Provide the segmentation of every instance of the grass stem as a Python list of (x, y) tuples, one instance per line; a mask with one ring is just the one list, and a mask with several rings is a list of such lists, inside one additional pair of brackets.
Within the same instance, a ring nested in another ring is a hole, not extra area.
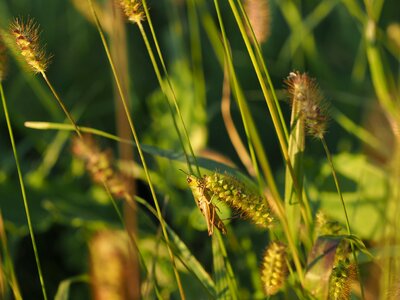
[(46, 83), (49, 87), (52, 93), (61, 107), (67, 117), (73, 125), (75, 129), (75, 131), (80, 138), (82, 137), (78, 126), (77, 125), (72, 116), (67, 109), (64, 104), (60, 97), (58, 95), (51, 83), (48, 79), (45, 73), (46, 72), (41, 72), (41, 74), (44, 79)]
[[(345, 217), (346, 223), (347, 234), (350, 236), (352, 233), (351, 231), (349, 219), (346, 207), (340, 187), (336, 172), (332, 158), (331, 154), (327, 145), (324, 137), (322, 137), (321, 140), (323, 146), (328, 160), (332, 171), (332, 174), (337, 191), (339, 195)], [(365, 299), (364, 289), (363, 286), (360, 272), (359, 267), (358, 260), (353, 243), (352, 242), (350, 243), (353, 255), (354, 261), (356, 265), (357, 272), (360, 286), (360, 288), (362, 299)]]
[(43, 300), (47, 300), (47, 294), (40, 261), (37, 248), (33, 227), (30, 215), (30, 211), (26, 194), (24, 181), (21, 170), (17, 151), (13, 133), (5, 97), (2, 84), (0, 81), (0, 91), (4, 112), (9, 133), (12, 148), (16, 166), (17, 170), (24, 207), (30, 236), (34, 253), (36, 263), (43, 296)]
[(158, 201), (150, 176), (149, 172), (139, 140), (131, 117), (125, 97), (121, 87), (120, 81), (113, 62), (101, 25), (96, 12), (93, 6), (92, 0), (88, 0), (89, 2), (90, 8), (96, 23), (96, 26), (98, 31), (111, 67), (112, 71), (123, 105), (125, 112), (131, 131), (133, 137), (142, 163), (145, 174), (150, 190), (156, 209), (160, 222), (160, 223), (166, 243), (173, 268), (181, 299), (185, 299), (185, 296), (180, 278), (176, 265), (173, 252), (172, 251), (169, 239), (162, 216), (160, 207)]

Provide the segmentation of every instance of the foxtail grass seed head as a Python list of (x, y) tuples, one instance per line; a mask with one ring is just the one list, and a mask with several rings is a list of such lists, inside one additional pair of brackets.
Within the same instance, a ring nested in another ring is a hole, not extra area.
[(0, 82), (2, 82), (6, 76), (8, 67), (8, 58), (6, 52), (6, 48), (3, 42), (1, 34), (0, 35)]
[(343, 227), (341, 226), (339, 222), (331, 220), (321, 211), (319, 211), (316, 215), (315, 229), (315, 233), (316, 237), (324, 235), (336, 235), (341, 234), (342, 230), (343, 232)]
[(321, 92), (315, 79), (310, 77), (305, 73), (301, 73), (297, 71), (295, 72), (291, 72), (285, 81), (286, 86), (291, 98), (291, 103), (298, 103), (300, 108), (300, 117), (304, 122), (308, 134), (317, 138), (322, 138), (326, 131), (328, 119), (327, 114), (327, 108)]
[(340, 260), (334, 267), (330, 276), (329, 283), (329, 298), (327, 299), (334, 300), (346, 300), (350, 299), (351, 285), (354, 280), (355, 280), (356, 276), (356, 271), (354, 265), (352, 264), (347, 260)]
[(145, 13), (142, 6), (141, 2), (138, 0), (120, 0), (119, 2), (121, 6), (124, 13), (130, 22), (135, 23), (139, 23), (145, 20)]
[(49, 58), (46, 54), (43, 47), (39, 43), (39, 27), (32, 19), (28, 19), (25, 23), (23, 20), (17, 18), (11, 23), (10, 28), (11, 33), (14, 38), (19, 51), (24, 58), (27, 63), (30, 67), (35, 73), (40, 73), (45, 72), (49, 63)]
[(89, 243), (90, 273), (90, 279), (92, 294), (94, 299), (111, 299), (116, 300), (129, 299), (126, 288), (128, 271), (127, 273), (127, 265), (130, 261), (129, 256), (129, 241), (126, 234), (120, 231), (100, 231), (93, 236)]
[(265, 251), (262, 262), (261, 271), (261, 279), (263, 286), (265, 292), (268, 296), (276, 294), (283, 286), (288, 272), (286, 260), (287, 258), (286, 246), (279, 242), (272, 242)]
[(210, 192), (206, 188), (206, 186), (204, 178), (199, 178), (193, 175), (187, 175), (187, 182), (191, 190), (195, 200), (196, 204), (200, 210), (205, 219), (207, 225), (208, 233), (211, 236), (213, 233), (213, 227), (215, 226), (221, 233), (226, 234), (227, 231), (224, 224), (216, 212), (217, 208), (211, 201)]
[(72, 147), (72, 151), (75, 156), (83, 160), (86, 164), (86, 168), (90, 174), (93, 181), (99, 184), (106, 184), (113, 196), (121, 198), (131, 193), (131, 186), (126, 177), (116, 170), (113, 163), (114, 159), (111, 151), (109, 150), (102, 151), (91, 135), (83, 135), (82, 138), (76, 137), (73, 140)]
[(215, 173), (211, 175), (205, 175), (204, 178), (206, 188), (210, 191), (212, 197), (218, 197), (220, 201), (223, 201), (236, 210), (244, 217), (251, 220), (256, 225), (263, 228), (269, 228), (273, 222), (273, 217), (271, 213), (271, 210), (266, 200), (261, 196), (248, 188), (245, 184), (228, 174), (223, 174)]
[(245, 0), (245, 7), (246, 13), (248, 17), (254, 32), (256, 38), (259, 43), (263, 43), (266, 42), (270, 34), (270, 24), (271, 20), (269, 4), (269, 0)]

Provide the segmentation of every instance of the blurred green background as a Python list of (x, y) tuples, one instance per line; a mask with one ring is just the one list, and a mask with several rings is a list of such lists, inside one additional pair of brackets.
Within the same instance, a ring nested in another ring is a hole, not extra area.
[[(87, 243), (92, 233), (100, 228), (120, 228), (118, 219), (103, 190), (92, 184), (81, 163), (71, 156), (69, 133), (53, 131), (37, 131), (24, 127), (24, 121), (62, 122), (65, 118), (41, 78), (25, 71), (17, 60), (11, 59), (9, 73), (4, 85), (24, 176), (45, 279), (50, 297), (54, 295), (61, 280), (88, 272)], [(282, 80), (293, 70), (306, 71), (317, 80), (332, 108), (333, 116), (338, 110), (356, 123), (369, 129), (381, 138), (383, 147), (390, 147), (382, 125), (370, 121), (377, 109), (375, 95), (370, 77), (364, 48), (363, 29), (349, 12), (345, 1), (270, 1), (271, 13), (271, 35), (262, 47), (272, 80), (280, 98), (285, 117), (289, 120), (290, 114)], [(0, 0), (0, 27), (7, 30), (10, 20), (17, 16), (34, 18), (42, 29), (41, 40), (53, 57), (47, 75), (80, 124), (113, 133), (117, 132), (113, 88), (113, 80), (100, 38), (94, 26), (77, 10), (72, 1), (28, 0)], [(192, 74), (190, 31), (186, 2), (182, 0), (147, 1), (167, 65), (178, 94), (178, 99), (197, 151), (209, 149), (221, 154), (243, 169), (226, 133), (220, 110), (223, 73), (206, 32), (200, 23), (202, 63), (205, 81), (205, 100), (196, 94), (197, 77)], [(143, 143), (180, 153), (179, 144), (145, 47), (136, 26), (127, 25), (127, 34), (132, 115)], [(29, 237), (10, 143), (3, 112), (0, 116), (0, 205), (5, 222), (10, 246), (22, 292), (27, 299), (40, 299), (41, 293)], [(204, 228), (194, 229), (189, 218), (196, 210), (189, 191), (185, 187), (185, 176), (174, 163), (168, 160), (149, 156), (151, 167), (157, 174), (157, 187), (162, 199), (167, 195), (166, 219), (207, 270), (211, 272), (211, 251)], [(237, 72), (263, 140), (264, 145), (277, 176), (283, 185), (283, 164), (278, 144), (258, 82), (232, 15), (225, 1), (221, 1), (224, 16)], [(248, 224), (237, 226), (237, 222), (232, 220), (238, 241), (231, 241), (230, 255), (238, 258), (236, 268), (242, 286), (248, 287), (247, 296), (252, 293), (252, 275), (247, 274), (249, 264), (257, 268), (256, 261), (266, 244), (261, 238), (262, 234)], [(363, 145), (356, 137), (348, 132), (332, 118), (326, 137), (333, 153), (342, 152), (344, 164), (365, 163), (359, 153), (366, 153)], [(318, 186), (331, 185), (324, 196), (329, 198), (329, 190), (333, 191), (333, 184), (325, 182), (327, 175), (322, 172), (323, 147), (312, 139), (306, 153), (306, 172), (316, 186), (312, 196), (319, 197)], [(400, 12), (398, 0), (384, 1), (380, 26), (383, 33), (390, 24), (400, 21)], [(144, 243), (156, 234), (156, 221), (143, 210), (139, 218), (139, 233)], [(388, 40), (384, 40), (387, 65), (398, 78), (400, 51)], [(71, 291), (71, 299), (85, 299), (89, 297), (89, 287), (84, 283), (74, 285)], [(217, 22), (213, 1), (199, 1), (199, 5)], [(146, 185), (138, 181), (138, 194), (151, 202)], [(237, 106), (233, 104), (232, 113), (242, 135), (243, 131)], [(369, 152), (371, 160), (379, 166), (386, 159)], [(371, 166), (372, 180), (382, 175), (378, 167)], [(101, 144), (117, 151), (117, 144), (102, 139)], [(356, 190), (349, 181), (357, 179), (350, 169), (348, 176), (350, 190)], [(383, 192), (373, 196), (373, 201), (383, 196)], [(193, 291), (200, 287), (193, 284)], [(201, 19), (203, 9), (198, 11)]]

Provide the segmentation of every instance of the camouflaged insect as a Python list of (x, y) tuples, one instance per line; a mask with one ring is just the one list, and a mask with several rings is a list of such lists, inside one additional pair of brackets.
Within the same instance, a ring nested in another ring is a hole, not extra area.
[(227, 174), (214, 173), (213, 175), (205, 175), (204, 178), (205, 186), (210, 192), (213, 197), (218, 197), (220, 201), (225, 202), (234, 209), (238, 211), (241, 215), (250, 220), (259, 227), (266, 228), (270, 227), (272, 225), (273, 219), (269, 205), (263, 197), (252, 191), (241, 182), (232, 176)]
[(217, 207), (211, 202), (211, 198), (209, 192), (206, 188), (204, 178), (198, 178), (193, 175), (187, 175), (187, 181), (189, 186), (193, 194), (196, 204), (200, 210), (204, 217), (207, 224), (208, 234), (211, 236), (213, 233), (214, 225), (221, 233), (226, 234), (226, 229), (222, 221), (216, 212)]

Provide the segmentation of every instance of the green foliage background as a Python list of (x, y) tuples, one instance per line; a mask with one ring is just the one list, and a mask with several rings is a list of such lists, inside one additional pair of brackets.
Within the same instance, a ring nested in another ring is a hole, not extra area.
[[(306, 71), (317, 79), (332, 107), (332, 118), (326, 137), (332, 152), (341, 154), (335, 157), (350, 211), (353, 230), (363, 238), (372, 240), (381, 234), (387, 189), (387, 181), (381, 155), (366, 151), (356, 132), (343, 129), (337, 110), (357, 124), (376, 129), (380, 138), (384, 137), (384, 124), (368, 124), (368, 116), (376, 110), (376, 100), (363, 47), (363, 30), (347, 9), (345, 1), (277, 1), (271, 1), (271, 36), (262, 49), (287, 121), (290, 115), (282, 80), (293, 70)], [(91, 184), (82, 164), (71, 156), (69, 132), (37, 131), (24, 127), (24, 121), (60, 122), (65, 119), (42, 80), (22, 68), (21, 63), (13, 59), (4, 84), (31, 208), (34, 227), (38, 240), (38, 248), (50, 297), (54, 295), (61, 281), (88, 272), (87, 242), (92, 233), (101, 228), (120, 228), (118, 219), (103, 190)], [(0, 27), (5, 30), (14, 16), (32, 17), (41, 25), (41, 39), (53, 57), (48, 76), (80, 124), (112, 133), (116, 132), (111, 71), (96, 29), (74, 7), (70, 1), (30, 0), (0, 0)], [(148, 1), (159, 40), (196, 150), (206, 147), (224, 155), (244, 170), (230, 142), (221, 117), (220, 106), (223, 74), (205, 31), (201, 27), (201, 45), (205, 83), (205, 102), (196, 94), (190, 59), (189, 29), (185, 1), (170, 0), (156, 1)], [(135, 26), (127, 26), (132, 114), (142, 142), (181, 155), (178, 140), (143, 43)], [(27, 299), (40, 299), (41, 293), (22, 204), (17, 177), (4, 116), (0, 113), (0, 206), (5, 221), (11, 250), (22, 291)], [(185, 184), (185, 175), (178, 170), (184, 165), (171, 159), (148, 155), (160, 195), (169, 197), (165, 207), (167, 223), (176, 231), (207, 271), (211, 272), (211, 245), (190, 193)], [(245, 91), (275, 173), (283, 190), (284, 167), (275, 133), (252, 66), (227, 4), (221, 1), (237, 73)], [(242, 299), (259, 296), (258, 261), (268, 240), (250, 224), (234, 219), (231, 223), (235, 233), (227, 242), (227, 248), (241, 287)], [(305, 156), (306, 175), (310, 184), (310, 198), (330, 215), (344, 222), (322, 148), (318, 142), (310, 140)], [(145, 256), (150, 257), (158, 223), (142, 208), (139, 219), (139, 232)], [(393, 22), (400, 22), (398, 0), (384, 1), (380, 27), (383, 31)], [(389, 46), (383, 50), (387, 58), (385, 63), (398, 79), (400, 51), (387, 41)], [(71, 299), (84, 299), (89, 297), (88, 285), (80, 283), (71, 287)], [(186, 272), (183, 280), (189, 294), (196, 295), (202, 287)], [(146, 184), (139, 183), (139, 196), (150, 199)], [(238, 109), (234, 103), (232, 113), (243, 136)], [(204, 1), (205, 7), (216, 22), (212, 1)], [(174, 281), (165, 256), (166, 281)], [(117, 144), (102, 139), (102, 144), (117, 151)], [(293, 5), (300, 5), (302, 20), (291, 9)], [(389, 147), (383, 138), (382, 148)]]

